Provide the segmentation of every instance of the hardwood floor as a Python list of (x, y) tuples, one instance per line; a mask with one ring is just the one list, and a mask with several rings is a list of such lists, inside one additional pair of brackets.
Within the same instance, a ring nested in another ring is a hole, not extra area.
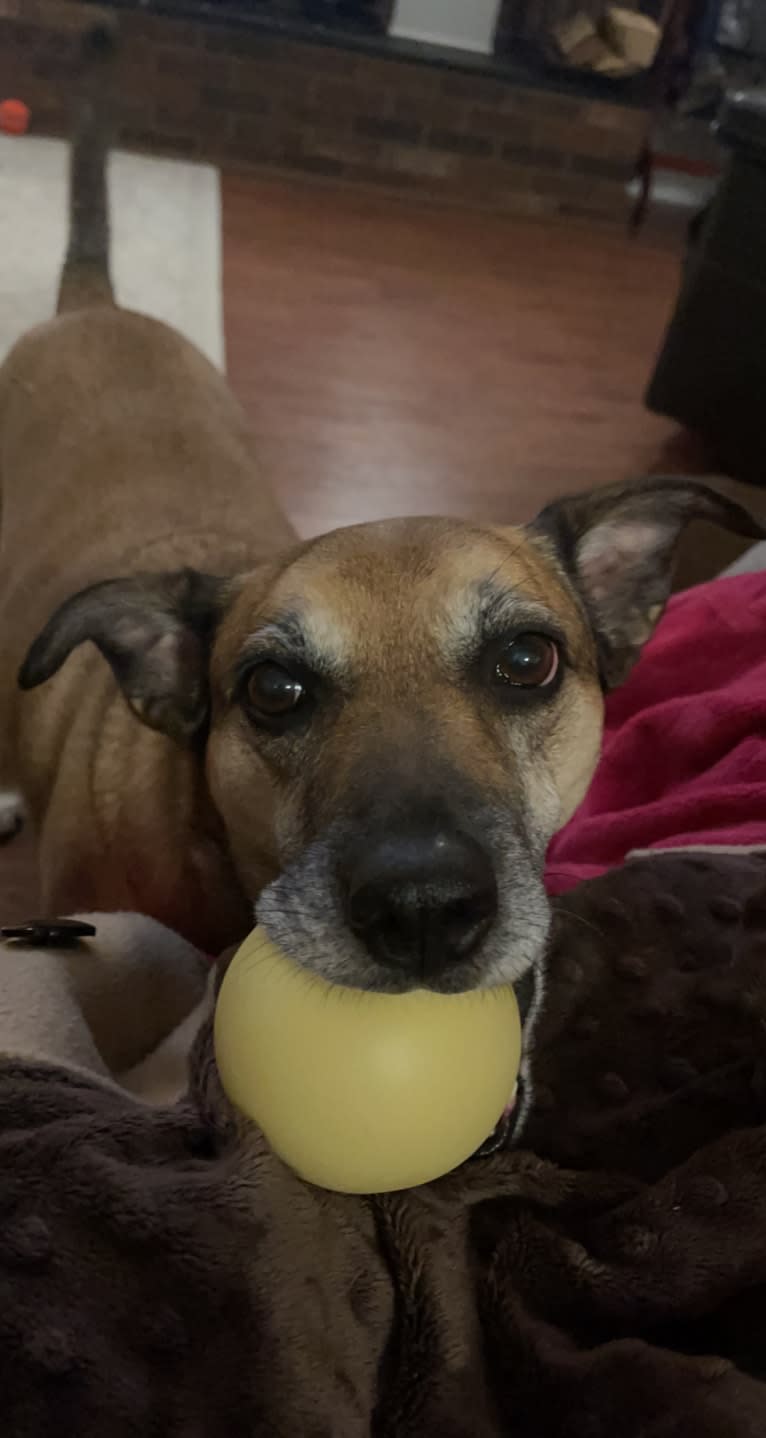
[(546, 223), (411, 204), (355, 189), (229, 176), (224, 179), (225, 318), (230, 379), (254, 420), (266, 462), (284, 504), (302, 534), (379, 516), (438, 511), (511, 521), (527, 518), (554, 494), (661, 467), (675, 428), (644, 410), (641, 397), (677, 288), (680, 261), (669, 244), (630, 239), (623, 231), (584, 224)]

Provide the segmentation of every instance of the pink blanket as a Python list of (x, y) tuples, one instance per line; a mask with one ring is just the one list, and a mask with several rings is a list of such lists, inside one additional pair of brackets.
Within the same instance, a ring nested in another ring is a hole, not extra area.
[(695, 845), (766, 845), (766, 572), (717, 580), (674, 597), (637, 667), (625, 685), (608, 698), (603, 756), (586, 798), (575, 816), (550, 845), (546, 878), (549, 891), (555, 894), (621, 863), (630, 850)]

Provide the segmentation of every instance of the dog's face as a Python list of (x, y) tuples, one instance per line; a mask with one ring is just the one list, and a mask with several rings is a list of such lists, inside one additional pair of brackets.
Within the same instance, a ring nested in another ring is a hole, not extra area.
[(755, 536), (759, 527), (738, 507), (687, 481), (659, 481), (639, 488), (601, 491), (551, 508), (529, 529), (499, 530), (443, 520), (407, 520), (334, 532), (231, 582), (186, 573), (103, 584), (68, 601), (33, 647), (21, 676), (26, 686), (50, 676), (76, 644), (90, 637), (106, 654), (135, 711), (144, 721), (197, 743), (213, 801), (222, 817), (235, 865), (272, 936), (303, 965), (350, 986), (395, 990), (419, 985), (450, 991), (517, 980), (542, 953), (549, 917), (542, 879), (545, 846), (582, 799), (598, 758), (604, 689), (623, 678), (657, 619), (669, 591), (672, 552), (684, 521), (700, 514)]
[(581, 604), (535, 543), (519, 532), (495, 532), (422, 519), (336, 532), (308, 546), (274, 573), (245, 578), (220, 625), (210, 659), (211, 722), (206, 758), (210, 791), (225, 821), (235, 862), (251, 892), (258, 887), (252, 847), (253, 820), (268, 812), (281, 874), (262, 894), (258, 913), (278, 941), (304, 965), (356, 986), (396, 988), (420, 982), (448, 990), (515, 978), (539, 952), (547, 930), (547, 905), (540, 877), (547, 842), (582, 798), (598, 754), (602, 703), (594, 641)]

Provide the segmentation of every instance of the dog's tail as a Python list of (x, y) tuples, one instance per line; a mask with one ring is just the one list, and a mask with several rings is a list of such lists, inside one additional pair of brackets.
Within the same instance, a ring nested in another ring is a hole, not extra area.
[(59, 288), (58, 312), (114, 302), (109, 260), (110, 238), (107, 168), (109, 144), (109, 128), (107, 118), (110, 62), (117, 45), (116, 31), (103, 23), (88, 30), (83, 40), (83, 79), (79, 102), (80, 107), (70, 152), (69, 193), (69, 240)]

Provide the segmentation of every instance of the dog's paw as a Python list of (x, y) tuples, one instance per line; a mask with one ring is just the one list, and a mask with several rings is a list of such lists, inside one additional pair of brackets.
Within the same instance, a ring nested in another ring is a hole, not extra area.
[(0, 844), (4, 844), (13, 838), (22, 829), (24, 818), (23, 802), (20, 795), (14, 791), (0, 790)]

